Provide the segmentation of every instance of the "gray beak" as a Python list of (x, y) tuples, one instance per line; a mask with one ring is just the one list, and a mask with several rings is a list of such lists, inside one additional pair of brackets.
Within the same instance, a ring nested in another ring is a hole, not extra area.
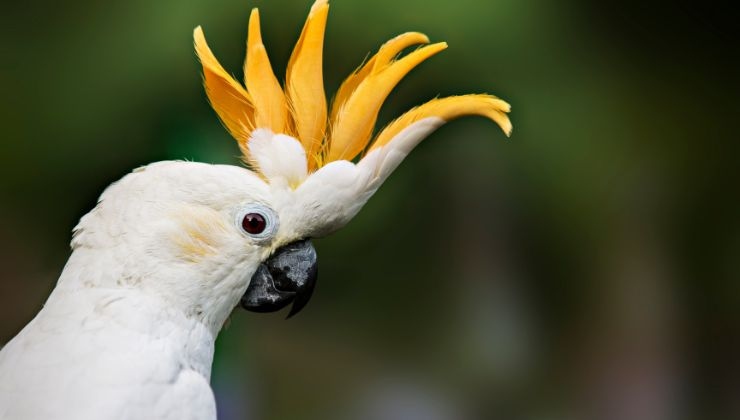
[(280, 248), (258, 267), (251, 280), (247, 290), (241, 300), (241, 306), (249, 311), (258, 312), (273, 312), (283, 308), (292, 302), (293, 305), (288, 315), (288, 319), (297, 313), (306, 305), (312, 294), (317, 277), (317, 254), (309, 239), (291, 243)]

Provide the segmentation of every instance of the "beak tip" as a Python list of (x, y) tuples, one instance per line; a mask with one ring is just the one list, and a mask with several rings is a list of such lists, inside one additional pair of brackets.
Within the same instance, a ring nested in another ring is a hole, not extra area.
[(293, 306), (288, 314), (285, 318), (285, 320), (289, 320), (290, 319), (299, 312), (299, 310), (295, 310), (295, 306)]

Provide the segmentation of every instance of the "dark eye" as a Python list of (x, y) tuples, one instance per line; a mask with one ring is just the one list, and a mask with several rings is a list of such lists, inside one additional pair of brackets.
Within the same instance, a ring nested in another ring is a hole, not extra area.
[(256, 243), (262, 244), (272, 239), (279, 227), (279, 221), (277, 213), (269, 207), (261, 203), (250, 203), (236, 209), (236, 213), (234, 219), (234, 227), (241, 230), (252, 241), (256, 241)]
[(246, 232), (250, 234), (255, 235), (262, 233), (266, 228), (267, 224), (266, 220), (264, 216), (258, 213), (248, 213), (243, 217), (242, 222), (242, 227)]

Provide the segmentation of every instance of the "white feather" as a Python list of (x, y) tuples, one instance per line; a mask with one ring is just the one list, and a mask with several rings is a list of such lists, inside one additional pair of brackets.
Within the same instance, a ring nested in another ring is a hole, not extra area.
[(234, 214), (242, 205), (253, 202), (270, 203), (269, 186), (244, 168), (186, 162), (160, 162), (128, 175), (105, 191), (97, 207), (82, 218), (74, 233), (72, 254), (56, 286), (40, 313), (0, 351), (0, 419), (215, 419), (215, 404), (209, 381), (215, 339), (220, 328), (245, 291), (256, 267), (271, 251), (270, 245), (258, 245), (245, 236), (234, 222)]
[[(138, 169), (104, 191), (98, 204), (75, 228), (72, 244), (73, 252), (51, 296), (37, 317), (0, 351), (0, 419), (215, 419), (215, 404), (209, 381), (215, 338), (232, 309), (237, 305), (259, 263), (278, 247), (295, 240), (326, 235), (347, 224), (413, 148), (444, 121), (438, 118), (427, 118), (410, 125), (384, 146), (372, 151), (359, 162), (333, 161), (307, 177), (305, 153), (297, 139), (256, 129), (249, 144), (251, 154), (269, 183), (244, 168), (186, 162), (161, 162)], [(280, 218), (277, 234), (267, 243), (250, 241), (235, 221), (240, 208), (256, 203), (271, 207)]]
[(285, 134), (274, 134), (270, 130), (262, 128), (253, 131), (248, 143), (251, 160), (256, 164), (263, 175), (268, 178), (273, 186), (284, 186), (294, 187), (300, 184), (307, 176), (307, 161), (304, 149), (298, 140)]
[(325, 236), (339, 229), (351, 220), (410, 152), (429, 134), (445, 123), (441, 118), (429, 117), (414, 123), (400, 132), (386, 145), (372, 151), (356, 164), (348, 161), (340, 160), (329, 163), (310, 175), (293, 193), (285, 196), (283, 200), (292, 204), (284, 207), (292, 209), (290, 215), (292, 222), (288, 224), (295, 229), (292, 233), (299, 236)]
[(0, 368), (3, 378), (0, 382), (0, 419), (215, 419), (215, 404), (209, 385), (210, 368), (213, 352), (214, 337), (211, 331), (198, 321), (190, 319), (167, 303), (136, 290), (123, 291), (90, 288), (73, 290), (56, 290), (38, 316), (0, 352)]

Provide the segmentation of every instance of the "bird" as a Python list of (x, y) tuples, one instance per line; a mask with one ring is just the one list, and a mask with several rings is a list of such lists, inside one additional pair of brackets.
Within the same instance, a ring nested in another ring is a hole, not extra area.
[(217, 411), (210, 380), (215, 340), (232, 311), (239, 306), (254, 312), (273, 312), (290, 306), (289, 317), (303, 309), (311, 296), (318, 276), (317, 254), (312, 241), (337, 231), (350, 221), (417, 144), (446, 122), (467, 115), (483, 116), (498, 124), (508, 137), (512, 129), (508, 102), (486, 93), (435, 98), (404, 113), (373, 136), (378, 113), (387, 96), (410, 70), (447, 47), (446, 42), (432, 43), (423, 33), (407, 32), (389, 40), (344, 80), (329, 107), (323, 85), (323, 42), (329, 7), (327, 0), (314, 1), (289, 60), (283, 85), (275, 77), (261, 35), (259, 11), (253, 8), (249, 19), (243, 85), (225, 70), (209, 48), (201, 26), (194, 29), (194, 46), (201, 65), (206, 96), (223, 125), (239, 144), (244, 166), (166, 160), (139, 167), (105, 189), (94, 208), (82, 217), (72, 233), (71, 254), (55, 286), (39, 313), (0, 351), (0, 419), (215, 419)]

